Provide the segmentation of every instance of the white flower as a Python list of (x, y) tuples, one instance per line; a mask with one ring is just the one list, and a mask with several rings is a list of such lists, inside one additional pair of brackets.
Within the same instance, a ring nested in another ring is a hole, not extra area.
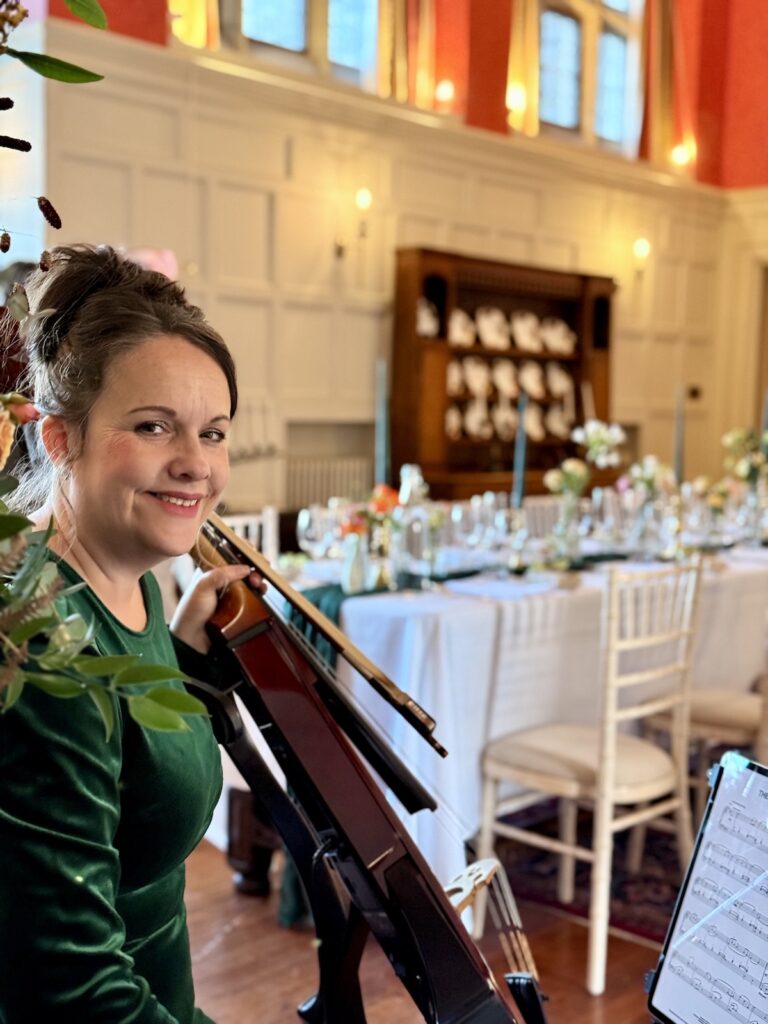
[(621, 427), (616, 424), (608, 424), (596, 419), (590, 419), (585, 422), (584, 426), (575, 428), (571, 433), (572, 440), (586, 449), (585, 456), (587, 462), (593, 463), (600, 468), (619, 464), (619, 456), (614, 454), (616, 447), (627, 439)]
[(738, 460), (734, 467), (734, 472), (737, 477), (741, 479), (747, 479), (750, 473), (750, 463), (749, 459), (745, 457)]
[(560, 469), (552, 469), (545, 472), (543, 479), (544, 486), (552, 493), (557, 494), (562, 492), (564, 483), (563, 474)]
[(691, 483), (691, 489), (694, 495), (700, 497), (706, 494), (710, 487), (710, 478), (705, 475), (696, 476)]

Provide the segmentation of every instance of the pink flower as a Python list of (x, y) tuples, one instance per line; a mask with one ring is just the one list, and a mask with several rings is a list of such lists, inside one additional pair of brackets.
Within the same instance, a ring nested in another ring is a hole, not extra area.
[(40, 412), (30, 401), (23, 404), (13, 404), (8, 407), (8, 411), (14, 423), (21, 425), (40, 419)]

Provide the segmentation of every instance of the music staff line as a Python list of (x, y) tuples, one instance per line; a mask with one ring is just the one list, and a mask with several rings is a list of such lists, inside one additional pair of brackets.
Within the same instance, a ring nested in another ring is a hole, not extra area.
[[(723, 908), (730, 900), (730, 905), (725, 912), (731, 921), (748, 931), (750, 935), (768, 940), (768, 916), (760, 913), (754, 905), (739, 898), (739, 894), (734, 894), (723, 887), (718, 886), (705, 876), (698, 876), (694, 881), (691, 891), (693, 896), (714, 909)], [(699, 916), (689, 911), (684, 917), (681, 932), (689, 931), (684, 925), (689, 918), (693, 927), (703, 923)], [(758, 922), (766, 926), (765, 930), (759, 926)]]
[[(705, 934), (697, 934), (691, 941), (691, 945), (735, 973), (742, 980), (759, 989), (761, 995), (768, 995), (768, 983), (765, 977), (766, 961), (752, 953), (745, 947), (740, 945), (733, 939), (724, 933), (718, 931), (715, 925), (708, 925)], [(718, 949), (715, 945), (708, 945), (705, 936), (722, 942), (722, 949)], [(751, 967), (747, 965), (754, 965), (763, 976), (757, 977), (749, 973)], [(735, 955), (734, 959), (729, 959), (727, 951), (731, 951)], [(693, 963), (693, 957), (689, 956), (688, 963)], [(677, 957), (682, 957), (683, 953), (677, 952)], [(741, 963), (736, 957), (743, 958)]]
[[(720, 818), (720, 829), (726, 833), (740, 837), (742, 841), (763, 852), (768, 854), (768, 825), (763, 821), (744, 812), (742, 805), (732, 801), (723, 811)], [(741, 828), (739, 823), (745, 823), (748, 827), (747, 831)], [(766, 843), (761, 842), (761, 836), (765, 837)]]
[[(736, 1021), (745, 1024), (768, 1024), (768, 1014), (760, 1009), (745, 996), (735, 999), (735, 993), (731, 986), (721, 979), (714, 979), (695, 964), (690, 964), (679, 953), (673, 953), (670, 966), (680, 980), (688, 984), (702, 995), (727, 1013), (729, 1021)], [(712, 987), (708, 990), (703, 987), (702, 980), (709, 982)], [(688, 975), (685, 969), (687, 965), (693, 974)], [(746, 1010), (749, 1016), (744, 1016), (739, 1010)], [(728, 999), (727, 1003), (724, 1002), (724, 994)]]

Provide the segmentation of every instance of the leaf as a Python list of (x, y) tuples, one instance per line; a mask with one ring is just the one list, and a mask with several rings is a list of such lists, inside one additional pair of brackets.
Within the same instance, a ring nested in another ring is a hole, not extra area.
[(34, 533), (29, 535), (27, 548), (21, 568), (14, 575), (11, 589), (15, 599), (25, 600), (32, 595), (37, 587), (39, 577), (47, 563), (48, 552), (46, 546), (39, 543), (37, 539), (37, 535)]
[(97, 686), (93, 686), (88, 689), (88, 694), (96, 706), (100, 714), (105, 727), (106, 739), (108, 741), (112, 734), (114, 726), (114, 709), (111, 697), (105, 690)]
[(183, 715), (207, 715), (207, 710), (203, 702), (186, 691), (167, 688), (154, 688), (145, 695), (147, 699), (152, 700), (163, 706), (171, 709)]
[(18, 514), (9, 514), (0, 517), (0, 541), (12, 536), (21, 532), (28, 527), (32, 525), (31, 521), (26, 517)]
[(18, 481), (12, 476), (4, 474), (0, 476), (0, 496), (2, 496), (10, 493), (18, 487)]
[(190, 731), (190, 727), (179, 713), (169, 708), (164, 707), (145, 696), (130, 696), (126, 698), (129, 712), (132, 718), (141, 725), (154, 730), (178, 732)]
[(28, 622), (23, 623), (10, 632), (9, 639), (14, 645), (18, 646), (35, 636), (46, 631), (57, 624), (58, 619), (54, 616), (46, 616), (33, 619)]
[(17, 677), (2, 692), (2, 701), (0, 707), (0, 713), (4, 713), (11, 708), (21, 695), (25, 684), (23, 678)]
[(80, 674), (87, 676), (112, 676), (138, 661), (138, 655), (93, 656), (85, 655), (74, 659), (73, 666)]
[(9, 55), (17, 59), (32, 70), (44, 77), (64, 82), (80, 84), (98, 81), (103, 79), (103, 75), (89, 71), (78, 66), (44, 54), (40, 54), (8, 48), (4, 51)]
[(68, 676), (49, 673), (41, 673), (25, 671), (24, 675), (25, 681), (33, 684), (52, 696), (63, 698), (69, 698), (81, 695), (86, 689), (85, 684)]
[(98, 0), (65, 0), (66, 5), (73, 14), (81, 20), (94, 27), (100, 29), (106, 29), (108, 26), (107, 17)]
[(138, 665), (124, 669), (117, 673), (114, 680), (115, 684), (120, 686), (132, 684), (167, 681), (174, 679), (186, 679), (186, 675), (177, 668), (167, 666), (138, 664)]

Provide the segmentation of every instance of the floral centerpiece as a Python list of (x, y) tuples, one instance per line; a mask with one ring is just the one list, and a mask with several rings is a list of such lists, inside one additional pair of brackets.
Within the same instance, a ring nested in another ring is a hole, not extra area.
[(662, 462), (654, 455), (647, 455), (639, 462), (632, 464), (628, 473), (629, 482), (643, 501), (654, 501), (660, 497), (674, 494), (677, 488), (677, 482), (673, 469), (668, 465)]
[(721, 439), (726, 452), (723, 468), (737, 479), (744, 481), (748, 487), (756, 489), (767, 470), (765, 450), (768, 446), (768, 432), (761, 435), (754, 430), (737, 428), (727, 432)]
[(762, 511), (760, 505), (760, 490), (768, 475), (768, 463), (765, 458), (768, 448), (768, 432), (760, 433), (751, 429), (737, 428), (729, 431), (722, 437), (722, 443), (726, 451), (724, 467), (734, 480), (742, 482), (746, 489), (745, 499), (739, 514), (741, 525), (747, 538), (759, 543), (763, 538)]
[[(647, 455), (641, 460), (631, 465), (627, 475), (617, 486), (620, 490), (634, 494), (634, 520), (628, 530), (627, 544), (638, 556), (649, 559), (657, 558), (667, 546), (664, 536), (665, 510), (671, 499), (678, 494), (677, 480), (673, 469), (654, 455)], [(677, 543), (676, 539), (669, 539), (672, 546)]]
[(579, 554), (578, 516), (579, 502), (590, 481), (590, 464), (600, 469), (618, 466), (621, 460), (618, 448), (627, 439), (623, 430), (618, 424), (608, 424), (600, 420), (590, 419), (583, 426), (575, 428), (571, 433), (571, 439), (585, 450), (583, 459), (573, 457), (565, 459), (558, 468), (547, 471), (542, 481), (549, 492), (562, 496), (560, 515), (554, 531), (556, 546), (556, 557), (572, 561), (577, 559)]

